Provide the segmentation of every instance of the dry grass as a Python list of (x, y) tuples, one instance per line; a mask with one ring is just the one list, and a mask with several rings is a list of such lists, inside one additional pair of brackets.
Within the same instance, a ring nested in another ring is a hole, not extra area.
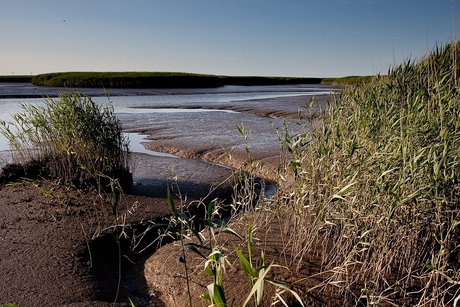
[(292, 158), (288, 168), (294, 170), (295, 182), (284, 190), (278, 202), (290, 239), (286, 245), (292, 255), (291, 261), (299, 265), (311, 255), (320, 255), (322, 259), (321, 272), (324, 282), (319, 287), (334, 289), (342, 294), (372, 304), (407, 304), (423, 306), (437, 306), (448, 305), (459, 299), (460, 267), (460, 227), (459, 189), (460, 171), (460, 102), (458, 76), (458, 42), (435, 50), (425, 58), (415, 62), (408, 61), (391, 69), (386, 77), (375, 76), (371, 83), (343, 90), (339, 95), (335, 96), (327, 111), (320, 112), (322, 121), (303, 133), (287, 137), (284, 146)]

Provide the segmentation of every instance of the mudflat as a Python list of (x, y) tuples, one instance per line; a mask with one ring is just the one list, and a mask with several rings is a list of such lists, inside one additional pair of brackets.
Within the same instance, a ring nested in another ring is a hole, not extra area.
[[(24, 182), (19, 184), (2, 186), (0, 190), (0, 271), (3, 277), (0, 281), (0, 303), (12, 302), (21, 306), (113, 306), (116, 297), (118, 306), (127, 306), (130, 299), (138, 306), (166, 306), (167, 301), (160, 288), (154, 289), (145, 279), (145, 265), (147, 258), (150, 266), (152, 249), (142, 253), (135, 249), (122, 258), (121, 282), (118, 288), (118, 247), (112, 235), (114, 222), (109, 194), (85, 193), (59, 186), (47, 181)], [(188, 202), (206, 202), (216, 197), (223, 199), (231, 197), (232, 171), (230, 167), (240, 167), (248, 160), (247, 147), (252, 158), (263, 165), (260, 176), (273, 180), (280, 160), (280, 147), (274, 125), (282, 129), (286, 121), (298, 130), (298, 110), (308, 101), (310, 97), (298, 96), (261, 101), (244, 102), (249, 105), (233, 105), (223, 109), (238, 112), (203, 112), (198, 115), (191, 113), (178, 113), (162, 118), (161, 114), (119, 114), (126, 131), (146, 134), (148, 139), (144, 144), (147, 149), (174, 154), (182, 158), (161, 157), (137, 153), (133, 155), (134, 184), (130, 190), (123, 193), (119, 208), (124, 224), (132, 227), (169, 217), (171, 210), (166, 200), (166, 186), (172, 187), (174, 194), (185, 196)], [(246, 142), (236, 127), (243, 127), (249, 133)], [(326, 104), (327, 96), (317, 96), (317, 106)], [(164, 263), (159, 264), (166, 272), (172, 268)], [(9, 154), (3, 151), (2, 161), (7, 162)], [(271, 240), (276, 242), (277, 231), (271, 235)], [(123, 246), (123, 251), (131, 250), (129, 246)], [(160, 257), (156, 261), (164, 262), (165, 258)]]
[[(13, 302), (21, 306), (111, 306), (116, 296), (118, 284), (118, 252), (116, 243), (112, 235), (115, 217), (112, 213), (110, 195), (94, 193), (83, 193), (45, 181), (25, 182), (19, 184), (4, 186), (0, 189), (0, 270), (3, 276), (0, 280), (0, 303)], [(119, 209), (125, 225), (136, 225), (171, 216), (171, 209), (165, 200), (167, 184), (176, 193), (180, 193), (190, 201), (203, 201), (217, 197), (221, 198), (228, 197), (231, 189), (230, 184), (231, 170), (220, 166), (194, 160), (156, 157), (145, 154), (133, 154), (133, 161), (135, 166), (133, 187), (122, 195)], [(130, 255), (130, 262), (124, 257), (122, 264), (123, 270), (119, 298), (120, 306), (125, 306), (129, 297), (136, 302), (136, 306), (149, 306), (154, 300), (143, 285), (143, 255), (134, 251)], [(130, 246), (123, 246), (124, 251), (129, 250)]]

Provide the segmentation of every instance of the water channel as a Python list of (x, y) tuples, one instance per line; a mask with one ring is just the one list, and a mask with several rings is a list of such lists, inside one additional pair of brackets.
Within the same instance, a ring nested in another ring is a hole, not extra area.
[[(266, 130), (267, 116), (258, 116), (248, 113), (269, 112), (274, 114), (281, 113), (295, 113), (302, 107), (300, 101), (306, 104), (307, 98), (292, 101), (288, 98), (300, 98), (312, 95), (329, 95), (334, 88), (323, 85), (281, 85), (277, 86), (228, 86), (206, 89), (108, 89), (109, 98), (104, 96), (104, 90), (98, 89), (77, 88), (72, 90), (93, 96), (93, 100), (102, 104), (111, 104), (127, 130), (138, 130), (143, 128), (156, 129), (161, 129), (161, 125), (168, 127), (171, 134), (184, 129), (193, 134), (194, 141), (198, 143), (207, 143), (213, 135), (225, 136), (230, 128), (232, 134), (237, 134), (236, 125), (249, 120), (249, 125), (257, 125), (258, 121), (263, 122), (261, 127)], [(22, 111), (21, 104), (42, 104), (44, 99), (35, 97), (54, 97), (65, 89), (59, 88), (38, 87), (28, 83), (0, 83), (0, 120), (10, 120), (12, 114)], [(136, 134), (129, 134), (133, 152), (142, 152), (156, 155), (158, 154), (144, 148), (140, 143), (146, 139)], [(0, 152), (10, 149), (8, 143), (4, 137), (0, 135)], [(277, 120), (276, 115), (270, 119), (280, 125), (283, 120)], [(258, 129), (253, 129), (259, 138), (263, 136)], [(224, 142), (221, 137), (220, 142)]]

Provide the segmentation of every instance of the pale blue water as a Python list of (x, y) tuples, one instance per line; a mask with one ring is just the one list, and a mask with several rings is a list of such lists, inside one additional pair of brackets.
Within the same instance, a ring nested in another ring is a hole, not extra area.
[(165, 153), (155, 152), (145, 149), (142, 143), (145, 143), (150, 141), (146, 139), (147, 135), (144, 135), (136, 133), (125, 133), (125, 137), (126, 135), (130, 141), (130, 148), (132, 152), (146, 153), (147, 154), (164, 157), (175, 158), (180, 158), (177, 156)]
[[(150, 113), (165, 113), (192, 112), (196, 113), (207, 112), (235, 112), (228, 110), (229, 106), (237, 106), (241, 104), (247, 104), (254, 100), (283, 97), (330, 94), (333, 88), (321, 85), (283, 85), (279, 86), (225, 86), (220, 88), (204, 89), (142, 89), (138, 90), (120, 89), (108, 89), (109, 95), (123, 95), (125, 96), (97, 97), (93, 97), (93, 101), (103, 104), (112, 103), (115, 113), (141, 114)], [(43, 98), (5, 98), (0, 100), (0, 120), (10, 120), (12, 114), (22, 111), (21, 104), (43, 104)], [(0, 95), (29, 95), (36, 92), (34, 87), (29, 84), (20, 85), (16, 84), (12, 88), (5, 85), (0, 86)], [(10, 149), (7, 140), (0, 134), (0, 151)], [(38, 88), (43, 91), (51, 89), (45, 88)], [(97, 91), (94, 89), (88, 89), (89, 91)], [(260, 106), (261, 102), (255, 102)]]

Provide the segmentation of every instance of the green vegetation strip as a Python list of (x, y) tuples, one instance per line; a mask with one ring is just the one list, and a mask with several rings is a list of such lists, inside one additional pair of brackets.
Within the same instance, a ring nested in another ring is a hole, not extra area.
[(65, 72), (63, 73), (52, 73), (37, 75), (32, 79), (32, 83), (43, 86), (76, 87), (91, 87), (98, 88), (102, 87), (109, 88), (160, 88), (183, 87), (187, 88), (204, 87), (216, 87), (221, 85), (217, 76), (185, 73), (153, 72)]
[(53, 73), (41, 74), (33, 77), (32, 82), (36, 85), (46, 86), (73, 87), (138, 88), (202, 88), (217, 87), (225, 85), (263, 85), (286, 84), (309, 84), (322, 82), (320, 78), (302, 78), (280, 77), (252, 77), (230, 76), (223, 76), (175, 72), (63, 72), (61, 73)]
[(329, 84), (342, 86), (347, 85), (359, 85), (364, 83), (368, 83), (372, 80), (373, 76), (350, 76), (335, 78), (316, 78), (282, 77), (244, 76), (230, 76), (188, 73), (174, 72), (60, 72), (56, 73), (49, 73), (32, 76), (33, 75), (14, 75), (0, 76), (0, 82), (31, 82), (36, 85), (44, 86), (67, 87), (90, 87), (97, 88), (101, 87), (110, 88), (196, 88), (217, 87), (227, 85), (240, 85), (244, 86), (267, 85), (300, 84)]
[(60, 72), (56, 73), (50, 73), (33, 76), (23, 75), (0, 76), (0, 82), (31, 82), (36, 85), (66, 87), (95, 87), (118, 88), (194, 88), (217, 87), (225, 85), (270, 85), (293, 84), (322, 84), (345, 85), (359, 85), (363, 83), (368, 83), (372, 80), (373, 76), (351, 76), (336, 78), (309, 78), (285, 77), (232, 76), (212, 75), (176, 72)]
[(34, 76), (30, 75), (9, 75), (7, 76), (0, 76), (0, 82), (22, 82), (26, 83), (27, 82), (31, 82)]
[(346, 85), (355, 86), (363, 84), (370, 83), (372, 80), (374, 76), (345, 76), (347, 77), (331, 78), (323, 78), (321, 83), (324, 84), (328, 84), (344, 86)]

